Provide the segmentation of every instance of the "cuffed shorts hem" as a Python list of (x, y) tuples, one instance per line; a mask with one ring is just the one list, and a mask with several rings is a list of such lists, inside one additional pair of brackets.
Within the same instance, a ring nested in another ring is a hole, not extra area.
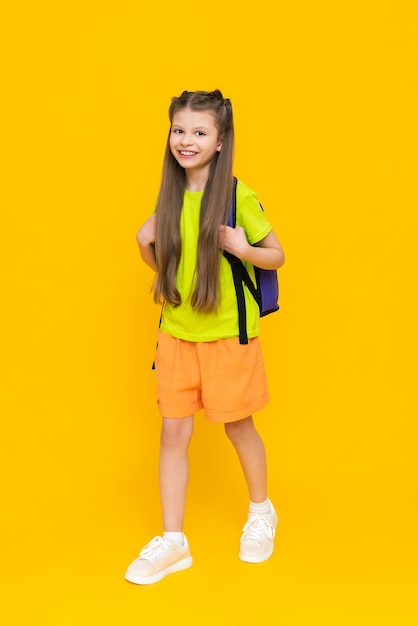
[(245, 408), (229, 412), (219, 412), (210, 410), (208, 407), (203, 407), (202, 403), (195, 404), (190, 406), (175, 407), (169, 406), (164, 406), (158, 402), (158, 407), (161, 414), (164, 417), (175, 419), (179, 419), (191, 416), (203, 408), (205, 416), (209, 421), (219, 423), (228, 423), (244, 419), (263, 409), (270, 399), (267, 397), (266, 399)]
[(163, 417), (172, 418), (178, 419), (187, 417), (193, 415), (203, 408), (202, 402), (195, 403), (192, 405), (172, 406), (158, 402), (158, 408), (160, 412)]
[(246, 418), (263, 409), (268, 401), (268, 397), (266, 400), (239, 410), (228, 412), (224, 412), (220, 413), (215, 411), (212, 411), (206, 407), (204, 409), (205, 415), (208, 420), (213, 422), (222, 423), (228, 423), (241, 420)]

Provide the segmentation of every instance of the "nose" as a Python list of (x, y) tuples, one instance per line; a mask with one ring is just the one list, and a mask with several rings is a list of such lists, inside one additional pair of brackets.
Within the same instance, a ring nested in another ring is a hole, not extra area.
[(188, 134), (184, 133), (181, 136), (181, 144), (184, 145), (189, 145), (193, 143), (192, 137)]

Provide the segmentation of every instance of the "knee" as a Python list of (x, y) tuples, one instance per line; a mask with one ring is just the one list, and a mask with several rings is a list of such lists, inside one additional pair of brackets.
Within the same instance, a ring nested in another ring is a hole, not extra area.
[(234, 445), (244, 440), (248, 435), (250, 431), (254, 431), (254, 426), (253, 421), (251, 415), (245, 419), (225, 424), (225, 433)]
[(193, 430), (193, 418), (173, 419), (163, 418), (161, 433), (161, 446), (168, 448), (187, 448), (190, 442)]

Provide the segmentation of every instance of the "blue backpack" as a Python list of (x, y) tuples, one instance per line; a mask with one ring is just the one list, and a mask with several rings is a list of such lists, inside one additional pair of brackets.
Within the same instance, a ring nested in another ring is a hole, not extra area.
[[(259, 306), (260, 312), (260, 318), (278, 310), (279, 308), (278, 301), (279, 291), (277, 270), (266, 270), (254, 266), (256, 283), (255, 286), (243, 263), (240, 259), (231, 254), (224, 251), (224, 255), (231, 265), (237, 300), (239, 329), (239, 340), (241, 344), (247, 344), (248, 340), (246, 324), (246, 311), (244, 291), (244, 285), (247, 287)], [(236, 224), (236, 194), (237, 180), (234, 176), (234, 181), (231, 210), (227, 221), (227, 225), (235, 228)], [(260, 210), (263, 210), (261, 203)]]

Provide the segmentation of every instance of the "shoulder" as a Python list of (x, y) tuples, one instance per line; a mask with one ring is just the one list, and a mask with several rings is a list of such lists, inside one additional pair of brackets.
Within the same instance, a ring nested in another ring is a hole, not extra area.
[(242, 181), (238, 179), (236, 193), (237, 215), (237, 225), (242, 226), (245, 230), (248, 241), (252, 244), (259, 241), (266, 236), (271, 229), (271, 226), (260, 204), (257, 194)]
[(262, 214), (261, 205), (259, 199), (255, 191), (253, 190), (241, 180), (237, 179), (236, 193), (236, 197), (237, 213), (254, 213), (257, 215), (261, 212)]
[(241, 203), (246, 201), (250, 202), (255, 202), (259, 205), (259, 201), (256, 192), (249, 187), (241, 180), (237, 178), (237, 185), (236, 190), (237, 202)]

